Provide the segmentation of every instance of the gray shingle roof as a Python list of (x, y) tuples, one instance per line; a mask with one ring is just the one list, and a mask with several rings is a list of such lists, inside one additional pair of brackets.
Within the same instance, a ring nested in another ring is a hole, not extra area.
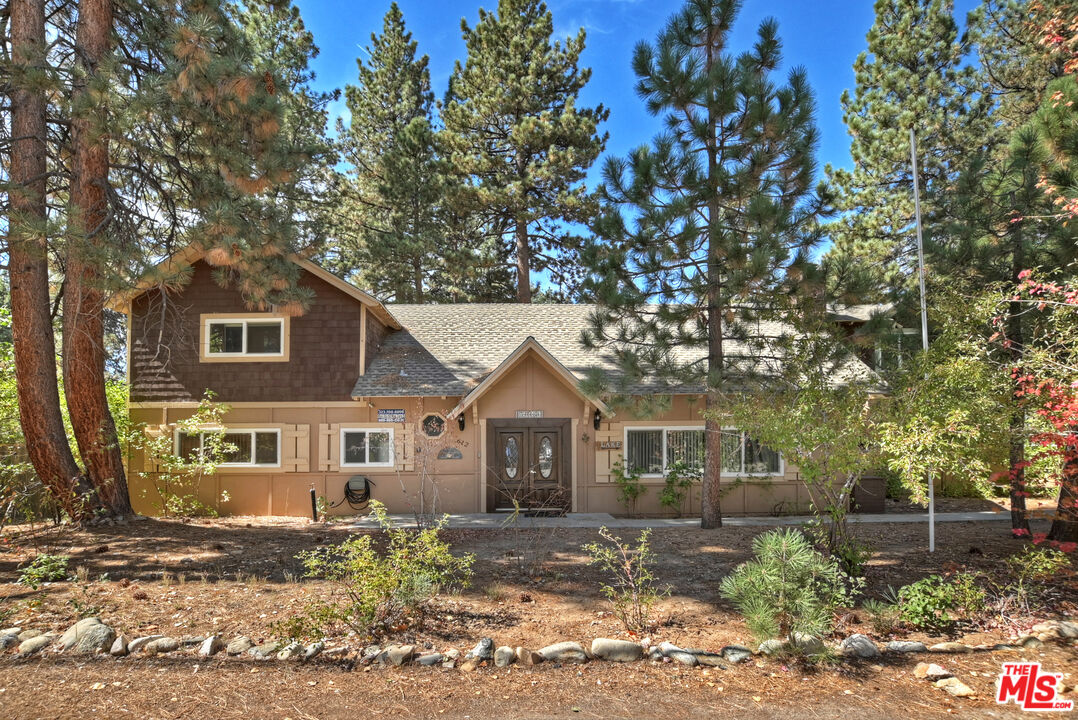
[[(418, 396), (463, 396), (478, 384), (529, 337), (533, 337), (578, 378), (583, 379), (591, 367), (613, 375), (618, 369), (610, 350), (591, 351), (584, 348), (580, 341), (582, 331), (588, 327), (588, 316), (596, 307), (588, 304), (470, 304), (414, 305), (387, 305), (404, 329), (388, 335), (364, 376), (359, 377), (352, 392), (353, 397)], [(872, 379), (873, 372), (857, 359), (853, 358), (836, 372), (836, 376)], [(684, 349), (675, 353), (681, 364), (703, 356), (703, 350)], [(785, 330), (779, 323), (762, 323), (758, 331), (767, 336), (777, 336)], [(685, 392), (700, 392), (702, 388), (679, 388)], [(648, 386), (641, 386), (632, 390), (646, 393)], [(730, 347), (730, 355), (738, 355), (736, 347)]]

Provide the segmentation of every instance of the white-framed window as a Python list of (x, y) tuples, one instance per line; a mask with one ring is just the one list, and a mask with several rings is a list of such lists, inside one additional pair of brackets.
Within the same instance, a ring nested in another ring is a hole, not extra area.
[[(705, 447), (704, 430), (702, 426), (677, 426), (673, 427), (629, 427), (625, 428), (624, 461), (626, 467), (640, 473), (641, 477), (664, 477), (675, 462), (681, 462), (692, 471), (702, 473), (704, 468)], [(778, 453), (755, 441), (742, 432), (732, 428), (724, 428), (722, 432), (722, 475), (737, 476), (769, 476), (782, 475), (784, 471), (782, 458)]]
[(278, 428), (227, 428), (219, 430), (208, 430), (195, 433), (188, 433), (177, 430), (175, 434), (175, 454), (180, 457), (193, 460), (201, 456), (205, 449), (207, 436), (213, 434), (223, 434), (223, 441), (227, 448), (225, 456), (219, 466), (224, 467), (281, 467), (281, 434)]
[(207, 357), (280, 357), (284, 355), (285, 333), (285, 326), (283, 318), (214, 318), (206, 321), (206, 334), (207, 340), (206, 353)]
[(340, 467), (392, 467), (394, 463), (394, 428), (342, 428), (340, 432)]

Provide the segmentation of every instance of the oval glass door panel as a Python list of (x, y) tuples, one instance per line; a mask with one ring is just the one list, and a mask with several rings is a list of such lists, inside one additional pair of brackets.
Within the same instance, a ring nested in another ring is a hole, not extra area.
[(519, 451), (518, 442), (516, 437), (510, 437), (506, 439), (505, 448), (505, 473), (508, 478), (512, 479), (516, 477), (518, 473), (519, 461)]
[(550, 477), (553, 469), (553, 447), (550, 437), (543, 437), (540, 442), (538, 457), (540, 474), (545, 479)]

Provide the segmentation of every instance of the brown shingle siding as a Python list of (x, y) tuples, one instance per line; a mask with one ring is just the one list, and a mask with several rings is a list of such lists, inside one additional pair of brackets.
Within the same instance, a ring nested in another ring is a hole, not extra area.
[(214, 391), (222, 402), (249, 402), (336, 401), (349, 399), (358, 373), (361, 303), (307, 272), (301, 273), (300, 284), (313, 290), (314, 298), (306, 315), (290, 318), (289, 362), (199, 362), (199, 315), (207, 313), (250, 313), (237, 290), (221, 287), (213, 280), (211, 267), (201, 260), (195, 263), (191, 283), (185, 290), (169, 297), (163, 322), (160, 294), (152, 290), (136, 298), (131, 305), (132, 339), (131, 396), (132, 402), (177, 401), (197, 400), (206, 388)]

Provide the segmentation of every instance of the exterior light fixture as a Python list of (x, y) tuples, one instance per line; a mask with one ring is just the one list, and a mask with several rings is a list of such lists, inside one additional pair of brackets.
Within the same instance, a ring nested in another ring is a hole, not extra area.
[(460, 413), (457, 418), (458, 426), (459, 430), (462, 431), (465, 429), (465, 418), (463, 413)]
[(602, 419), (602, 415), (600, 410), (596, 409), (593, 419), (593, 426), (595, 430), (599, 430), (601, 426)]

